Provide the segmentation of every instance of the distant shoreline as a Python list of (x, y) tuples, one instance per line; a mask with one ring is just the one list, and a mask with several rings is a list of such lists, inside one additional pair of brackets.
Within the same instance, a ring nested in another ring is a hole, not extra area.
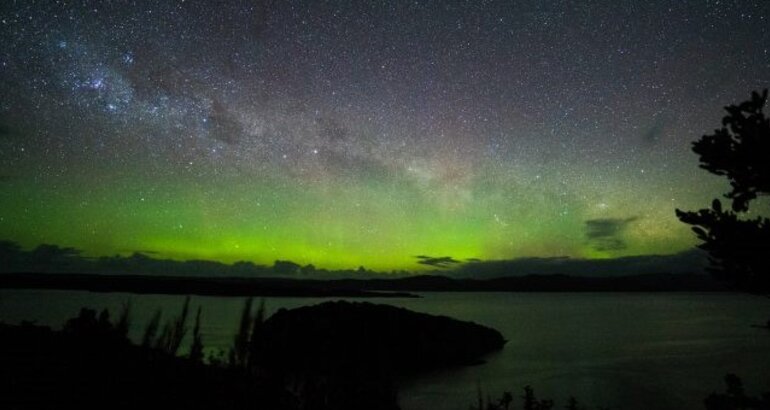
[(457, 279), (441, 276), (420, 276), (390, 279), (346, 279), (324, 280), (277, 278), (243, 278), (239, 277), (213, 278), (169, 276), (32, 273), (0, 273), (0, 289), (37, 289), (82, 290), (96, 292), (121, 292), (143, 294), (187, 294), (207, 296), (327, 297), (346, 297), (361, 298), (380, 297), (413, 298), (420, 297), (410, 292), (497, 292), (633, 292), (722, 291), (729, 290), (709, 276), (694, 274), (652, 274), (615, 277), (579, 277), (563, 275), (543, 275), (515, 276), (492, 279)]
[(62, 290), (81, 290), (106, 293), (119, 292), (142, 294), (185, 294), (207, 296), (259, 296), (282, 297), (387, 297), (416, 298), (420, 296), (404, 292), (381, 292), (349, 288), (320, 286), (309, 282), (267, 278), (254, 279), (244, 278), (189, 278), (174, 276), (75, 274), (30, 273), (12, 273), (8, 274), (0, 274), (0, 289), (39, 289)]

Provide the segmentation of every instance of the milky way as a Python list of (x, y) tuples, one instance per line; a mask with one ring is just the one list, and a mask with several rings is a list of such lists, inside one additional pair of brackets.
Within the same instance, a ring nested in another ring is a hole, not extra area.
[(44, 242), (77, 247), (94, 256), (141, 251), (178, 259), (249, 260), (264, 264), (281, 258), (326, 267), (415, 268), (417, 255), (450, 256), (458, 260), (553, 256), (596, 258), (676, 253), (697, 243), (687, 227), (675, 219), (674, 208), (699, 209), (727, 190), (725, 181), (700, 169), (690, 142), (720, 126), (724, 106), (748, 99), (749, 93), (770, 85), (770, 1), (617, 1), (595, 2), (541, 1), (470, 1), (466, 2), (198, 1), (6, 1), (0, 7), (0, 237), (30, 247)]

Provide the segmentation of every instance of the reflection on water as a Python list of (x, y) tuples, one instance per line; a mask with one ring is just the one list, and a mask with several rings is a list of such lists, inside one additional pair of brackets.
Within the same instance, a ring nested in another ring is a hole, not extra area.
[[(388, 303), (427, 313), (445, 315), (497, 328), (509, 341), (504, 350), (489, 357), (484, 365), (438, 371), (403, 382), (400, 395), (404, 410), (435, 408), (466, 410), (475, 397), (478, 384), (493, 397), (505, 390), (513, 390), (517, 397), (525, 384), (532, 384), (539, 396), (554, 398), (560, 408), (569, 395), (574, 395), (584, 404), (626, 409), (703, 409), (702, 399), (713, 390), (723, 391), (723, 375), (730, 370), (742, 376), (750, 393), (770, 390), (765, 370), (770, 366), (770, 331), (749, 326), (765, 322), (770, 314), (770, 301), (764, 298), (731, 294), (649, 293), (426, 293), (422, 299), (366, 299), (376, 303)], [(154, 311), (160, 307), (166, 315), (173, 315), (182, 307), (183, 296), (108, 294), (65, 291), (3, 290), (0, 294), (0, 320), (10, 323), (34, 319), (39, 324), (58, 326), (84, 306), (109, 309), (116, 313), (125, 301), (132, 300), (133, 318), (130, 335), (136, 340)], [(209, 348), (230, 347), (243, 303), (243, 298), (193, 297), (192, 306), (203, 305), (203, 341)], [(268, 313), (283, 307), (290, 308), (330, 300), (323, 298), (275, 298), (267, 300)]]

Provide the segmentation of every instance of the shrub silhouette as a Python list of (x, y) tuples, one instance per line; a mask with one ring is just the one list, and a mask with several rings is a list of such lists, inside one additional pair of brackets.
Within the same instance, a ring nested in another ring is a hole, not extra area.
[[(194, 409), (248, 409), (263, 408), (279, 410), (299, 410), (294, 399), (282, 386), (274, 384), (269, 385), (232, 369), (202, 365), (188, 357), (172, 355), (165, 347), (174, 345), (183, 333), (184, 312), (167, 326), (169, 337), (163, 344), (164, 350), (153, 348), (157, 341), (152, 339), (148, 346), (133, 345), (124, 335), (121, 323), (129, 322), (127, 305), (116, 321), (111, 321), (109, 312), (83, 308), (77, 317), (67, 321), (61, 332), (29, 324), (18, 326), (0, 324), (0, 409), (47, 409), (63, 407), (81, 409), (132, 409), (149, 407), (153, 408)], [(198, 313), (193, 336), (200, 344), (200, 315)]]
[[(524, 393), (521, 397), (521, 407), (514, 404), (513, 395), (509, 392), (504, 392), (499, 399), (495, 400), (488, 397), (485, 401), (480, 386), (477, 390), (477, 403), (469, 407), (470, 410), (507, 410), (515, 408), (521, 408), (524, 410), (552, 410), (555, 405), (554, 401), (549, 399), (538, 399), (535, 394), (534, 389), (528, 385), (523, 388)], [(574, 397), (570, 397), (567, 402), (565, 409), (570, 410), (580, 410), (585, 408), (580, 406), (578, 402)]]
[(704, 400), (704, 405), (707, 410), (765, 410), (770, 409), (770, 393), (766, 393), (761, 397), (750, 397), (746, 395), (740, 378), (732, 373), (725, 376), (726, 390), (724, 394), (713, 393)]
[(87, 345), (121, 344), (128, 344), (127, 330), (121, 322), (128, 321), (128, 314), (126, 309), (121, 316), (121, 320), (118, 324), (113, 325), (110, 320), (110, 314), (108, 310), (104, 309), (97, 315), (96, 310), (87, 308), (81, 308), (78, 316), (67, 321), (62, 329), (62, 333)]
[(738, 217), (748, 212), (750, 202), (759, 196), (770, 194), (770, 121), (763, 112), (769, 91), (765, 90), (762, 94), (753, 91), (751, 99), (740, 104), (726, 107), (728, 115), (723, 118), (721, 128), (693, 143), (693, 151), (700, 156), (700, 167), (716, 175), (724, 176), (730, 181), (731, 191), (724, 196), (732, 201), (731, 210), (724, 210), (720, 201), (715, 199), (710, 208), (693, 211), (676, 210), (677, 217), (683, 222), (693, 226), (693, 230), (702, 242), (699, 247), (709, 253), (710, 271), (716, 278), (729, 281), (738, 289), (755, 293), (768, 293), (770, 289), (770, 262), (766, 256), (770, 253), (770, 219), (761, 216), (751, 219)]

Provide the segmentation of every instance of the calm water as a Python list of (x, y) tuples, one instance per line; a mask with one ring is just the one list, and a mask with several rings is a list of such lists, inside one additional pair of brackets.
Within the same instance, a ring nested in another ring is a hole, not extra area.
[[(505, 390), (513, 390), (518, 397), (524, 384), (531, 384), (538, 395), (555, 399), (560, 409), (569, 395), (574, 395), (584, 404), (609, 406), (616, 409), (702, 409), (702, 400), (711, 390), (723, 391), (722, 378), (728, 370), (742, 376), (750, 393), (770, 390), (770, 330), (753, 328), (749, 325), (763, 323), (770, 317), (770, 299), (734, 294), (564, 293), (425, 293), (421, 299), (366, 299), (375, 303), (387, 303), (423, 312), (469, 320), (496, 328), (509, 340), (504, 350), (489, 357), (484, 365), (444, 370), (404, 382), (400, 394), (404, 410), (433, 409), (466, 410), (475, 398), (477, 385), (494, 397)], [(160, 307), (166, 316), (178, 313), (184, 297), (152, 295), (105, 294), (64, 291), (15, 291), (0, 291), (0, 320), (10, 324), (29, 319), (56, 327), (77, 313), (81, 305), (118, 311), (129, 298), (133, 306), (132, 337), (138, 338), (147, 320)], [(243, 298), (194, 297), (192, 306), (203, 305), (203, 340), (207, 346), (225, 348), (230, 345), (243, 303)], [(272, 298), (266, 300), (268, 311), (323, 302), (323, 298)]]

